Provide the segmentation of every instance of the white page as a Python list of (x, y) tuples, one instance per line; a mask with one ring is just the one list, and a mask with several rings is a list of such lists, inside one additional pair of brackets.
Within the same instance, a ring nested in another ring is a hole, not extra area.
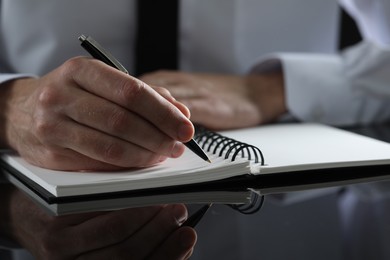
[(84, 172), (58, 171), (37, 167), (30, 164), (25, 161), (17, 155), (6, 154), (1, 157), (10, 165), (56, 196), (66, 196), (97, 193), (105, 192), (131, 190), (186, 184), (201, 182), (211, 181), (249, 173), (249, 161), (242, 159), (233, 162), (211, 155), (212, 164), (207, 162), (197, 156), (187, 148), (185, 152), (179, 159), (169, 159), (162, 163), (153, 167), (113, 172)]
[(293, 171), (298, 170), (326, 168), (348, 166), (386, 164), (390, 164), (390, 144), (385, 142), (346, 131), (318, 124), (277, 124), (245, 129), (240, 131), (231, 131), (221, 132), (225, 135), (256, 146), (263, 152), (266, 166), (261, 167), (260, 173), (267, 173)]

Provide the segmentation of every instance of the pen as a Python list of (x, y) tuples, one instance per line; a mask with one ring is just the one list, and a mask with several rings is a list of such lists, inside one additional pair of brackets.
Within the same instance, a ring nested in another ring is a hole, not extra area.
[(190, 216), (182, 225), (183, 226), (188, 226), (194, 228), (199, 222), (203, 217), (212, 205), (212, 203), (208, 203), (202, 207), (197, 211)]
[[(99, 43), (89, 36), (82, 35), (78, 38), (81, 42), (81, 46), (90, 54), (95, 58), (127, 74), (129, 74), (123, 65), (114, 57), (102, 47)], [(207, 162), (211, 163), (211, 161), (207, 155), (194, 139), (192, 139), (188, 142), (184, 143), (187, 147), (197, 155)]]

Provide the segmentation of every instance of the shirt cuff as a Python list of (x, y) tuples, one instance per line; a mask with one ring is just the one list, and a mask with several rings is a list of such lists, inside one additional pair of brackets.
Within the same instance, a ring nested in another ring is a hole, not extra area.
[(23, 78), (28, 78), (35, 77), (35, 78), (38, 76), (31, 74), (20, 74), (4, 73), (0, 73), (0, 84), (4, 83), (11, 80)]
[[(253, 68), (252, 73), (262, 73), (276, 67), (277, 63), (283, 69), (287, 108), (294, 117), (301, 121), (317, 122), (326, 124), (342, 126), (357, 124), (364, 124), (383, 121), (390, 118), (390, 106), (383, 94), (389, 89), (384, 79), (374, 94), (372, 90), (379, 85), (371, 82), (377, 83), (382, 76), (375, 74), (372, 69), (378, 61), (378, 53), (385, 54), (377, 50), (371, 45), (366, 43), (341, 55), (300, 53), (276, 53), (265, 57)], [(386, 65), (390, 68), (390, 53)], [(359, 58), (362, 62), (358, 65)], [(371, 51), (372, 55), (366, 53)]]
[[(273, 70), (279, 66), (283, 72), (284, 76), (284, 81), (286, 100), (286, 105), (290, 114), (294, 117), (301, 121), (323, 122), (336, 124), (339, 122), (344, 122), (349, 121), (349, 118), (336, 118), (328, 108), (326, 100), (335, 100), (332, 96), (336, 96), (340, 97), (340, 86), (345, 86), (345, 83), (339, 77), (329, 76), (329, 73), (333, 75), (338, 74), (340, 63), (337, 57), (325, 55), (290, 53), (274, 53), (261, 59), (259, 63), (253, 68), (252, 73), (266, 73)], [(337, 103), (341, 105), (347, 102)]]

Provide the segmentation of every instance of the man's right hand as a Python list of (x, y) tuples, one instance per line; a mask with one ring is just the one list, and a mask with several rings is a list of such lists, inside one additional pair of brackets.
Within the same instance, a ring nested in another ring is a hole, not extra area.
[(64, 170), (110, 170), (131, 167), (149, 166), (164, 160), (168, 157), (179, 157), (185, 149), (182, 143), (190, 140), (195, 132), (193, 126), (189, 119), (189, 111), (184, 105), (176, 101), (167, 91), (154, 89), (144, 83), (97, 60), (78, 56), (68, 61), (52, 72), (38, 79), (32, 78), (19, 79), (3, 84), (0, 88), (1, 93), (0, 104), (4, 108), (0, 115), (4, 128), (0, 131), (1, 143), (17, 151), (29, 162), (41, 167)]

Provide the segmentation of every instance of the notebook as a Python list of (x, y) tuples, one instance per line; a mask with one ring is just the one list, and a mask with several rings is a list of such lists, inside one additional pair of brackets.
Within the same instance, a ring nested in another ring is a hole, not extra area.
[(241, 204), (250, 203), (251, 193), (256, 192), (260, 194), (277, 193), (297, 190), (340, 185), (362, 182), (384, 180), (390, 178), (390, 144), (385, 142), (321, 124), (296, 123), (292, 124), (276, 124), (223, 132), (197, 131), (195, 138), (202, 147), (208, 153), (212, 163), (207, 163), (188, 150), (179, 159), (170, 159), (154, 167), (113, 172), (69, 172), (44, 169), (29, 164), (16, 154), (4, 153), (1, 157), (2, 166), (8, 171), (10, 180), (24, 186), (46, 203), (55, 205), (107, 200), (115, 198), (138, 198), (116, 207), (169, 202), (205, 202)]
[(58, 216), (63, 215), (76, 213), (87, 212), (114, 210), (125, 208), (146, 206), (150, 205), (176, 203), (201, 204), (213, 203), (216, 204), (226, 204), (239, 207), (243, 205), (250, 209), (260, 207), (252, 201), (254, 196), (253, 192), (245, 191), (213, 190), (209, 191), (204, 190), (198, 191), (168, 191), (152, 192), (149, 190), (146, 192), (122, 193), (108, 193), (83, 199), (77, 198), (68, 198), (64, 200), (56, 200), (49, 202), (38, 193), (10, 174), (6, 174), (8, 180), (22, 190), (49, 214)]

